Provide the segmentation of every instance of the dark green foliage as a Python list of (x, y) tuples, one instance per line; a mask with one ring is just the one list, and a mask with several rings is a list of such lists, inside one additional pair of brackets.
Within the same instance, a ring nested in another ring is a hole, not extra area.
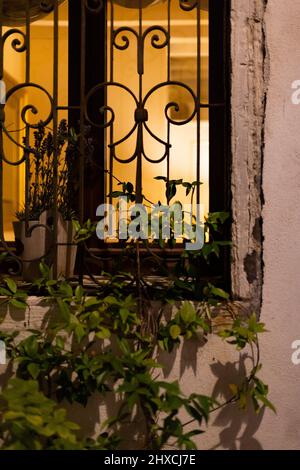
[[(134, 241), (125, 249), (134, 257), (136, 269), (134, 274), (121, 272), (114, 275), (103, 273), (105, 280), (91, 295), (82, 285), (62, 279), (53, 280), (48, 266), (41, 261), (40, 267), (41, 275), (29, 288), (29, 292), (42, 295), (57, 313), (41, 331), (29, 330), (25, 339), (16, 333), (0, 332), (0, 340), (5, 342), (8, 356), (14, 365), (17, 378), (10, 382), (0, 397), (0, 437), (3, 441), (2, 449), (111, 449), (122, 448), (121, 433), (129, 423), (136, 423), (136, 429), (143, 422), (141, 430), (144, 449), (162, 449), (169, 445), (179, 449), (195, 449), (194, 437), (202, 433), (212, 412), (236, 401), (243, 410), (251, 401), (257, 413), (266, 407), (276, 410), (268, 398), (268, 388), (258, 376), (260, 368), (258, 336), (266, 331), (255, 315), (245, 320), (237, 318), (223, 331), (218, 331), (218, 335), (241, 351), (249, 345), (252, 352), (253, 368), (239, 383), (230, 385), (232, 397), (224, 403), (217, 403), (214, 398), (195, 393), (188, 396), (183, 393), (178, 382), (169, 382), (162, 379), (160, 353), (169, 354), (189, 340), (207, 342), (214, 329), (217, 313), (212, 308), (227, 304), (229, 296), (220, 285), (201, 281), (203, 263), (209, 263), (211, 258), (220, 256), (221, 249), (231, 244), (215, 236), (230, 217), (228, 213), (209, 214), (205, 222), (205, 244), (201, 251), (189, 252), (184, 250), (167, 283), (162, 287), (147, 283), (140, 269), (139, 242)], [(86, 407), (95, 393), (100, 394), (104, 400), (109, 392), (119, 404), (119, 410), (101, 425), (102, 433), (96, 441), (89, 439), (80, 442), (77, 436), (78, 426), (67, 420), (66, 411), (60, 407), (66, 401)], [(0, 287), (4, 302), (19, 308), (25, 308), (27, 296), (11, 278), (4, 278)], [(192, 202), (199, 183), (189, 183), (179, 180), (167, 182), (164, 177), (157, 177), (166, 183), (166, 195), (168, 202), (175, 197), (178, 187), (183, 186)], [(95, 224), (90, 220), (82, 225), (74, 221), (76, 243), (85, 243), (95, 232)], [(136, 197), (133, 184), (119, 182), (120, 189), (110, 197), (126, 196), (133, 203)], [(149, 319), (149, 300), (160, 299), (161, 311)], [(45, 135), (40, 128), (36, 137), (38, 148), (44, 146)], [(62, 135), (61, 145), (68, 133), (66, 128)], [(159, 240), (159, 246), (166, 248), (165, 240)], [(52, 145), (49, 135), (45, 149)], [(145, 246), (152, 255), (150, 243)], [(71, 135), (75, 147), (77, 137)], [(195, 304), (187, 299), (198, 300)]]

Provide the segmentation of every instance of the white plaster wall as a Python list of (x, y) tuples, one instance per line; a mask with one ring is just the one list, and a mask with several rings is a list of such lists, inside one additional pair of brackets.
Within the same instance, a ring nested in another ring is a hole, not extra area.
[[(264, 19), (265, 27), (267, 60), (265, 74), (266, 102), (264, 149), (263, 186), (265, 202), (263, 210), (263, 225), (264, 241), (263, 248), (264, 268), (263, 301), (261, 318), (267, 325), (269, 332), (262, 337), (261, 348), (263, 368), (260, 376), (270, 385), (270, 397), (277, 409), (277, 416), (267, 409), (263, 415), (255, 416), (251, 413), (242, 414), (233, 406), (229, 407), (212, 419), (213, 426), (198, 440), (199, 448), (266, 450), (277, 450), (300, 449), (300, 366), (292, 365), (292, 342), (300, 339), (300, 137), (300, 106), (293, 105), (291, 99), (293, 82), (300, 79), (300, 0), (268, 0)], [(178, 355), (172, 370), (171, 377), (181, 377), (182, 386), (188, 391), (210, 390), (217, 379), (215, 390), (226, 394), (227, 384), (233, 381), (239, 367), (243, 367), (243, 361), (238, 363), (236, 355), (230, 351), (218, 339), (214, 339), (207, 345), (198, 351), (197, 362), (189, 363), (192, 348), (188, 347)], [(239, 6), (247, 8), (249, 0), (238, 0)], [(229, 361), (236, 361), (233, 366)]]
[(293, 105), (291, 101), (291, 83), (300, 78), (300, 0), (269, 0), (266, 12), (266, 37), (270, 63), (270, 73), (267, 97), (265, 140), (264, 175), (263, 185), (265, 200), (263, 215), (264, 223), (264, 251), (265, 273), (264, 281), (262, 318), (267, 324), (270, 331), (262, 343), (262, 358), (265, 365), (264, 375), (271, 386), (271, 396), (277, 407), (278, 413), (277, 417), (267, 412), (256, 437), (265, 449), (300, 449), (300, 366), (293, 365), (291, 361), (291, 343), (300, 338), (300, 305), (299, 301), (300, 285), (300, 212), (299, 208), (300, 198), (300, 106)]
[[(266, 74), (267, 96), (265, 123), (265, 141), (263, 179), (263, 186), (265, 202), (263, 213), (264, 251), (263, 250), (264, 267), (263, 304), (261, 314), (262, 321), (266, 322), (269, 332), (261, 340), (263, 370), (261, 376), (270, 386), (271, 391), (270, 396), (277, 409), (277, 416), (267, 410), (262, 417), (255, 418), (249, 415), (239, 421), (238, 414), (233, 410), (222, 423), (226, 425), (226, 419), (232, 417), (231, 423), (221, 434), (221, 448), (280, 450), (300, 449), (300, 367), (292, 364), (292, 342), (300, 338), (300, 208), (300, 106), (293, 105), (291, 99), (291, 85), (294, 80), (300, 80), (300, 0), (268, 0), (264, 19), (267, 51), (268, 56)], [(204, 439), (206, 448), (217, 442), (216, 428), (209, 431)], [(246, 6), (249, 0), (238, 0)], [(236, 433), (235, 443), (232, 439)]]

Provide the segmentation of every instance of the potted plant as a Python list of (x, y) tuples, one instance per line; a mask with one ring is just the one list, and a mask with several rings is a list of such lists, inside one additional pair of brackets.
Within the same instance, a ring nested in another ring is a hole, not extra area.
[(57, 191), (55, 192), (54, 150), (53, 133), (45, 129), (41, 122), (34, 134), (34, 143), (30, 165), (31, 171), (30, 175), (29, 194), (27, 205), (27, 213), (25, 209), (15, 213), (18, 221), (13, 223), (18, 254), (23, 262), (23, 279), (29, 281), (38, 275), (38, 266), (41, 258), (45, 258), (50, 265), (53, 261), (54, 244), (53, 235), (54, 215), (58, 214), (57, 227), (58, 225), (57, 244), (58, 273), (66, 277), (73, 276), (77, 248), (73, 241), (73, 231), (72, 220), (76, 218), (73, 208), (74, 194), (72, 174), (74, 170), (74, 161), (77, 145), (77, 137), (73, 130), (68, 129), (67, 120), (62, 120), (59, 125), (57, 135), (58, 148), (57, 152), (58, 166), (58, 172)]

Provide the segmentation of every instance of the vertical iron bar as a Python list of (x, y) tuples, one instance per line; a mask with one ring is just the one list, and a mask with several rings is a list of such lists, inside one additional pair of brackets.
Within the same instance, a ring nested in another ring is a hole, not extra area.
[[(229, 172), (230, 136), (227, 131), (226, 122), (228, 123), (226, 114), (228, 111), (224, 105), (224, 93), (227, 87), (230, 91), (229, 76), (229, 62), (225, 52), (225, 45), (228, 39), (224, 26), (224, 20), (229, 26), (230, 22), (230, 12), (227, 8), (230, 1), (223, 0), (218, 2), (212, 1), (209, 2), (209, 36), (210, 40), (209, 45), (209, 81), (210, 85), (209, 90), (209, 139), (210, 145), (209, 149), (210, 157), (209, 181), (210, 189), (209, 195), (211, 212), (226, 211), (230, 210), (229, 202), (230, 198)], [(230, 290), (230, 253), (225, 251), (219, 259), (215, 259), (211, 267), (211, 272), (222, 279), (221, 286), (227, 290)], [(220, 233), (214, 233), (215, 240), (228, 240), (228, 234), (225, 229)], [(227, 93), (227, 100), (231, 99)], [(219, 106), (214, 106), (214, 104), (219, 104)]]
[[(105, 29), (103, 49), (104, 49), (104, 79), (107, 83), (108, 79), (108, 6), (106, 1), (104, 6), (105, 12)], [(104, 146), (103, 153), (104, 151), (103, 160), (103, 166), (104, 170), (103, 181), (104, 188), (103, 195), (103, 203), (106, 203), (107, 189), (107, 170), (108, 166), (107, 153), (107, 149), (108, 137), (107, 132), (104, 128), (103, 132)], [(106, 89), (104, 92), (104, 106), (108, 100), (108, 93)], [(105, 118), (106, 120), (106, 115)]]
[[(3, 210), (3, 157), (2, 159), (4, 149), (3, 146), (3, 132), (1, 127), (0, 132), (0, 205), (1, 203), (0, 212), (0, 236), (1, 240), (4, 240), (4, 228), (3, 219), (4, 215)], [(3, 78), (4, 70), (4, 62), (3, 55), (4, 55), (2, 35), (3, 32), (2, 23), (0, 23), (0, 52), (1, 56), (0, 61), (0, 80), (4, 79)], [(1, 124), (4, 120), (4, 107), (5, 106), (1, 105)], [(3, 5), (3, 0), (0, 0), (0, 13), (2, 13)]]
[(111, 26), (110, 45), (110, 82), (113, 82), (114, 80), (114, 48), (113, 43), (114, 23), (114, 9), (113, 0), (111, 0), (110, 3), (110, 16)]
[[(111, 22), (110, 35), (110, 82), (113, 83), (114, 79), (114, 47), (113, 43), (114, 25), (114, 7), (113, 0), (111, 0), (110, 5), (110, 18)], [(111, 194), (113, 190), (113, 182), (114, 160), (114, 148), (110, 146), (109, 153), (109, 159), (110, 157), (109, 166), (109, 203), (112, 204), (112, 198)], [(112, 144), (114, 140), (114, 122), (110, 127), (110, 144)]]
[(82, 224), (84, 220), (84, 176), (85, 171), (84, 164), (84, 150), (85, 152), (84, 143), (84, 110), (85, 98), (86, 66), (85, 68), (86, 60), (86, 13), (85, 2), (81, 0), (81, 48), (80, 83), (80, 164), (79, 169), (80, 167), (79, 183), (80, 187), (79, 194), (79, 219)]
[[(81, 0), (81, 17), (80, 34), (81, 40), (80, 45), (81, 49), (80, 66), (80, 127), (79, 172), (79, 220), (82, 225), (84, 221), (84, 203), (85, 197), (84, 193), (85, 187), (85, 154), (84, 134), (85, 120), (84, 111), (85, 107), (86, 79), (86, 10), (85, 1)], [(81, 285), (83, 285), (84, 271), (84, 248), (83, 244), (80, 244), (79, 249), (79, 281)]]
[[(144, 62), (144, 57), (143, 50), (144, 46), (143, 41), (143, 29), (142, 31), (143, 23), (142, 0), (139, 0), (139, 28), (138, 41), (137, 48), (138, 46), (137, 56), (138, 68), (139, 80), (139, 106), (142, 106), (143, 96), (143, 84)], [(142, 160), (143, 138), (143, 128), (142, 123), (139, 123), (137, 133), (137, 157), (136, 180), (136, 203), (142, 203)]]
[[(201, 109), (200, 105), (201, 101), (201, 21), (200, 0), (198, 0), (197, 5), (197, 66), (197, 177), (196, 179), (199, 184), (201, 177)], [(199, 212), (198, 214), (200, 202), (200, 185), (197, 185), (196, 197), (197, 201), (197, 215), (199, 218)]]
[[(169, 82), (171, 78), (171, 0), (168, 0), (168, 6), (167, 4), (168, 14), (167, 12), (168, 16), (167, 23), (168, 21), (168, 27), (167, 25), (169, 38), (167, 49), (167, 81)], [(170, 155), (171, 151), (170, 148), (171, 130), (170, 123), (168, 119), (167, 124), (167, 146), (168, 144), (167, 153), (167, 188), (169, 188), (170, 180)], [(169, 204), (169, 197), (168, 195), (167, 200), (167, 204)], [(169, 190), (167, 193), (169, 195)]]
[[(25, 169), (25, 232), (27, 238), (31, 236), (29, 229), (29, 221), (30, 189), (30, 154), (26, 152)], [(30, 10), (29, 12), (30, 4), (30, 0), (27, 0), (26, 9), (26, 54), (25, 77), (25, 82), (28, 83), (30, 82), (30, 52), (31, 47), (30, 34), (31, 33), (30, 26)], [(25, 137), (26, 147), (29, 147), (30, 141), (30, 129), (28, 125), (26, 125), (26, 130)]]
[[(3, 48), (3, 41), (2, 37), (3, 31), (3, 26), (1, 21), (0, 26), (0, 50), (1, 54), (0, 61), (0, 77), (1, 81), (3, 79), (4, 67), (4, 61), (3, 57), (4, 53)], [(0, 0), (0, 13), (2, 16), (3, 6), (3, 0)]]
[(58, 254), (58, 162), (58, 92), (58, 71), (59, 51), (58, 47), (59, 33), (59, 23), (58, 0), (54, 0), (54, 30), (53, 59), (53, 155), (53, 159), (54, 195), (54, 205), (53, 212), (54, 216), (53, 235), (54, 248), (53, 259), (53, 274), (54, 278), (57, 278), (58, 272), (57, 258)]

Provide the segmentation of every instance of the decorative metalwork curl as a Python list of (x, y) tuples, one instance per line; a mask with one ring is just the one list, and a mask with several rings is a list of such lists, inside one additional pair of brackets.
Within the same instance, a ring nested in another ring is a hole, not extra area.
[[(166, 47), (169, 44), (170, 38), (169, 32), (164, 28), (160, 26), (156, 25), (148, 28), (147, 28), (143, 34), (143, 44), (144, 44), (147, 37), (149, 35), (156, 32), (156, 34), (153, 34), (151, 38), (151, 46), (157, 49), (162, 49)], [(157, 32), (163, 33), (164, 37), (164, 39), (162, 43), (160, 43), (161, 39)]]
[[(117, 156), (114, 148), (114, 153), (113, 158), (118, 162), (123, 164), (127, 164), (131, 163), (136, 160), (136, 159), (138, 155), (137, 149), (135, 149), (133, 154), (129, 157), (124, 159), (120, 157)], [(111, 146), (114, 147), (114, 145)]]
[(7, 102), (11, 96), (18, 91), (24, 88), (33, 88), (37, 89), (41, 91), (46, 95), (49, 100), (50, 104), (50, 110), (49, 114), (45, 120), (39, 119), (38, 123), (31, 124), (27, 121), (26, 116), (27, 112), (30, 111), (35, 115), (39, 114), (38, 113), (38, 109), (33, 105), (29, 104), (24, 107), (21, 113), (21, 118), (25, 125), (32, 129), (37, 129), (40, 123), (41, 125), (46, 126), (51, 122), (53, 114), (53, 105), (54, 107), (53, 99), (49, 92), (42, 86), (35, 83), (27, 82), (16, 85), (7, 92), (6, 99)]
[(144, 149), (143, 148), (142, 154), (147, 161), (154, 164), (157, 164), (162, 162), (167, 158), (168, 154), (168, 146), (166, 146), (164, 154), (162, 156), (157, 158), (158, 159), (151, 158), (147, 155)]
[(93, 121), (89, 115), (88, 109), (89, 107), (89, 103), (92, 97), (99, 91), (104, 88), (114, 87), (122, 89), (126, 91), (131, 95), (135, 102), (136, 106), (138, 106), (138, 101), (136, 97), (132, 91), (126, 86), (120, 83), (116, 82), (104, 82), (92, 88), (89, 92), (86, 97), (85, 108), (85, 116), (87, 121), (93, 126), (98, 128), (103, 129), (107, 128), (111, 126), (115, 120), (115, 115), (114, 111), (110, 106), (106, 105), (101, 107), (99, 111), (101, 115), (105, 115), (105, 111), (109, 111), (111, 115), (109, 120), (108, 120), (102, 124), (96, 123), (98, 122)]
[(134, 127), (122, 138), (120, 140), (116, 141), (111, 144), (108, 145), (110, 148), (119, 146), (122, 143), (129, 139), (133, 133), (134, 133), (138, 126), (138, 123), (135, 123)]
[(112, 39), (113, 43), (113, 45), (119, 50), (125, 51), (130, 45), (130, 39), (124, 34), (121, 38), (123, 42), (123, 44), (118, 44), (117, 41), (118, 36), (122, 33), (129, 33), (133, 34), (139, 42), (139, 37), (137, 32), (132, 28), (128, 27), (121, 27), (116, 30), (113, 31)]
[(145, 108), (147, 102), (151, 95), (160, 89), (169, 86), (177, 86), (186, 90), (190, 94), (193, 99), (194, 103), (194, 108), (190, 116), (183, 120), (173, 120), (169, 115), (169, 111), (172, 107), (177, 113), (181, 109), (179, 104), (175, 102), (169, 102), (165, 107), (165, 115), (168, 122), (174, 125), (183, 125), (187, 124), (192, 121), (195, 116), (197, 112), (198, 106), (198, 100), (193, 90), (189, 86), (184, 83), (177, 81), (166, 81), (168, 82), (163, 82), (153, 87), (146, 95), (143, 101), (143, 108)]
[[(7, 158), (5, 155), (4, 150), (2, 150), (1, 155), (2, 160), (6, 163), (12, 166), (18, 166), (25, 162), (27, 159), (31, 151), (31, 149), (29, 148), (24, 151), (23, 156), (20, 160), (13, 162), (7, 159)], [(15, 140), (11, 138), (10, 134), (5, 130), (3, 129), (5, 133), (5, 134), (13, 143), (17, 143), (16, 142)], [(23, 147), (22, 145), (18, 143), (18, 147), (24, 148)]]
[(85, 6), (88, 11), (95, 14), (99, 14), (103, 8), (104, 6), (103, 0), (93, 0), (93, 5), (90, 4), (90, 0), (85, 0)]
[(163, 140), (159, 137), (153, 133), (146, 123), (144, 123), (144, 126), (146, 130), (152, 138), (156, 140), (158, 142), (168, 147), (169, 148), (171, 148), (171, 144)]
[(182, 10), (187, 11), (191, 11), (199, 5), (200, 0), (193, 0), (195, 1), (189, 0), (179, 0), (179, 5)]
[(22, 38), (22, 42), (20, 39), (16, 38), (12, 40), (11, 45), (14, 50), (19, 53), (21, 53), (27, 50), (27, 41), (25, 33), (21, 30), (16, 28), (13, 28), (8, 30), (3, 34), (2, 39), (2, 55), (3, 53), (3, 49), (6, 41), (12, 36), (16, 34), (20, 35)]
[[(127, 35), (123, 34), (121, 38), (124, 44), (117, 43), (117, 38), (123, 33), (130, 33), (136, 38), (137, 42), (137, 53), (138, 51), (137, 60), (137, 66), (138, 74), (141, 75), (144, 73), (144, 66), (145, 44), (147, 37), (152, 34), (151, 39), (151, 44), (153, 48), (158, 49), (162, 49), (166, 47), (169, 43), (170, 39), (169, 32), (164, 28), (158, 25), (154, 25), (146, 29), (142, 35), (140, 36), (136, 30), (132, 28), (128, 27), (121, 27), (113, 31), (112, 38), (112, 42), (114, 47), (119, 50), (123, 51), (129, 48), (130, 44), (130, 40)], [(156, 33), (162, 33), (164, 37), (163, 39)]]
[[(12, 95), (21, 89), (29, 87), (38, 89), (42, 91), (48, 97), (50, 104), (50, 110), (49, 114), (45, 120), (39, 119), (38, 123), (30, 124), (27, 120), (27, 113), (30, 112), (35, 115), (38, 115), (38, 109), (33, 105), (31, 104), (25, 105), (21, 112), (21, 118), (25, 125), (29, 128), (33, 129), (37, 129), (39, 124), (41, 124), (46, 127), (51, 121), (53, 116), (53, 99), (47, 90), (41, 86), (34, 83), (29, 82), (25, 83), (19, 84), (13, 87), (7, 92), (6, 99), (6, 104)], [(15, 145), (23, 150), (23, 156), (20, 160), (13, 162), (9, 161), (2, 150), (2, 159), (8, 164), (13, 166), (17, 166), (23, 163), (27, 158), (30, 153), (33, 153), (33, 151), (30, 147), (23, 145), (14, 138), (6, 127), (4, 121), (0, 121), (0, 127), (11, 142), (13, 142)]]

